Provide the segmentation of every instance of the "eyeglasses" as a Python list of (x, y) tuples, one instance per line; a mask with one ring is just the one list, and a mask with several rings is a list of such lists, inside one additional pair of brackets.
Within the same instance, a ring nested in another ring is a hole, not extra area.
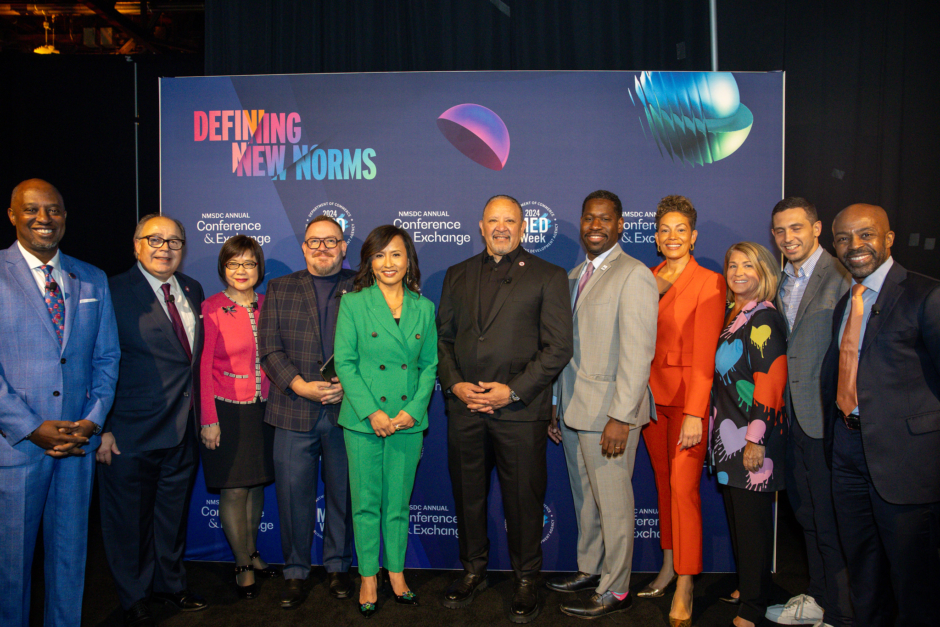
[(181, 250), (185, 243), (185, 240), (176, 238), (172, 239), (167, 239), (157, 236), (148, 236), (146, 237), (135, 238), (138, 240), (146, 240), (150, 247), (158, 249), (162, 247), (165, 242), (170, 250)]
[(306, 240), (305, 243), (307, 247), (313, 250), (320, 249), (321, 242), (326, 249), (332, 249), (336, 247), (340, 241), (339, 239), (330, 237), (332, 238), (311, 238)]
[(256, 268), (259, 264), (253, 261), (241, 262), (229, 261), (224, 264), (226, 268), (230, 270), (235, 271), (242, 267), (246, 270), (252, 270)]

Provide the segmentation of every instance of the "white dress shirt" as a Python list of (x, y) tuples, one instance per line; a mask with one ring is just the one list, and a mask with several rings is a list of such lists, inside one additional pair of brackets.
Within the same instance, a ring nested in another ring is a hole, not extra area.
[(32, 272), (33, 277), (41, 294), (45, 296), (45, 288), (46, 282), (45, 275), (41, 268), (42, 265), (49, 265), (53, 268), (51, 274), (52, 278), (60, 287), (63, 291), (64, 298), (64, 285), (59, 252), (58, 249), (52, 259), (45, 264), (25, 249), (18, 240), (17, 245)]
[[(165, 282), (170, 285), (170, 293), (174, 298), (174, 302), (180, 315), (191, 349), (194, 347), (194, 341), (196, 318), (192, 305), (181, 289), (175, 275)], [(150, 274), (138, 260), (138, 267), (155, 293), (158, 301), (169, 319), (170, 316), (162, 288), (164, 282)]]

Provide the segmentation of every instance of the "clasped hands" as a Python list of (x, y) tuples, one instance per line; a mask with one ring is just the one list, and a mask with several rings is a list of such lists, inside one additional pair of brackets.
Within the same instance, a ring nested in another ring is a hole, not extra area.
[(56, 420), (45, 420), (38, 428), (32, 432), (28, 438), (32, 443), (45, 450), (45, 454), (55, 458), (62, 458), (70, 456), (84, 456), (87, 452), (80, 447), (87, 444), (96, 427), (91, 421), (84, 419), (76, 422)]
[(388, 415), (382, 410), (377, 410), (368, 416), (372, 428), (377, 436), (384, 438), (394, 434), (399, 430), (412, 428), (415, 424), (414, 419), (407, 413), (403, 410), (399, 411), (394, 419), (390, 419)]
[(478, 386), (468, 382), (462, 382), (454, 385), (451, 389), (452, 393), (465, 403), (471, 412), (492, 414), (496, 410), (500, 409), (510, 403), (511, 390), (508, 385), (496, 382), (478, 382)]
[(293, 392), (303, 398), (326, 405), (332, 404), (336, 404), (342, 401), (343, 395), (343, 389), (338, 378), (334, 377), (331, 382), (321, 381), (306, 381), (298, 374), (291, 382), (290, 387)]

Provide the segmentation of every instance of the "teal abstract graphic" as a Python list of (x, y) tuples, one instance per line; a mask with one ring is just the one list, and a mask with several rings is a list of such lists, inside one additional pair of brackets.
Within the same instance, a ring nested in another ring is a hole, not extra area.
[(635, 80), (634, 91), (629, 92), (634, 104), (643, 107), (645, 116), (641, 116), (641, 127), (649, 130), (662, 155), (690, 164), (703, 166), (728, 157), (743, 145), (753, 125), (754, 117), (750, 110), (740, 102), (740, 95), (734, 76), (727, 72), (643, 72)]

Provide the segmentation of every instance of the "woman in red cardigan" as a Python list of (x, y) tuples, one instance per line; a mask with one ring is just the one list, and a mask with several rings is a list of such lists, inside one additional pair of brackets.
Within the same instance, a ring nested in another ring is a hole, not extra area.
[(264, 275), (264, 259), (260, 245), (247, 235), (236, 235), (225, 242), (219, 254), (218, 273), (227, 289), (205, 300), (202, 305), (205, 341), (200, 363), (201, 429), (203, 471), (207, 488), (220, 490), (219, 514), (223, 529), (235, 557), (236, 591), (241, 598), (256, 598), (255, 573), (269, 577), (277, 575), (277, 571), (265, 564), (256, 548), (256, 539), (263, 508), (264, 485), (274, 480), (272, 451), (274, 428), (263, 422), (269, 382), (260, 365), (257, 347), (257, 324), (263, 297), (255, 294), (254, 289)]
[(689, 200), (681, 196), (666, 196), (657, 206), (655, 242), (665, 261), (653, 268), (660, 294), (656, 348), (650, 378), (658, 418), (644, 429), (643, 436), (653, 466), (658, 494), (661, 546), (664, 552), (663, 568), (650, 585), (637, 594), (641, 597), (660, 597), (673, 581), (678, 581), (670, 612), (670, 625), (691, 625), (693, 576), (702, 570), (702, 539), (699, 485), (707, 446), (703, 439), (703, 421), (707, 419), (717, 343), (722, 328), (725, 305), (725, 281), (721, 275), (701, 267), (692, 256), (698, 233), (695, 229), (697, 213)]

